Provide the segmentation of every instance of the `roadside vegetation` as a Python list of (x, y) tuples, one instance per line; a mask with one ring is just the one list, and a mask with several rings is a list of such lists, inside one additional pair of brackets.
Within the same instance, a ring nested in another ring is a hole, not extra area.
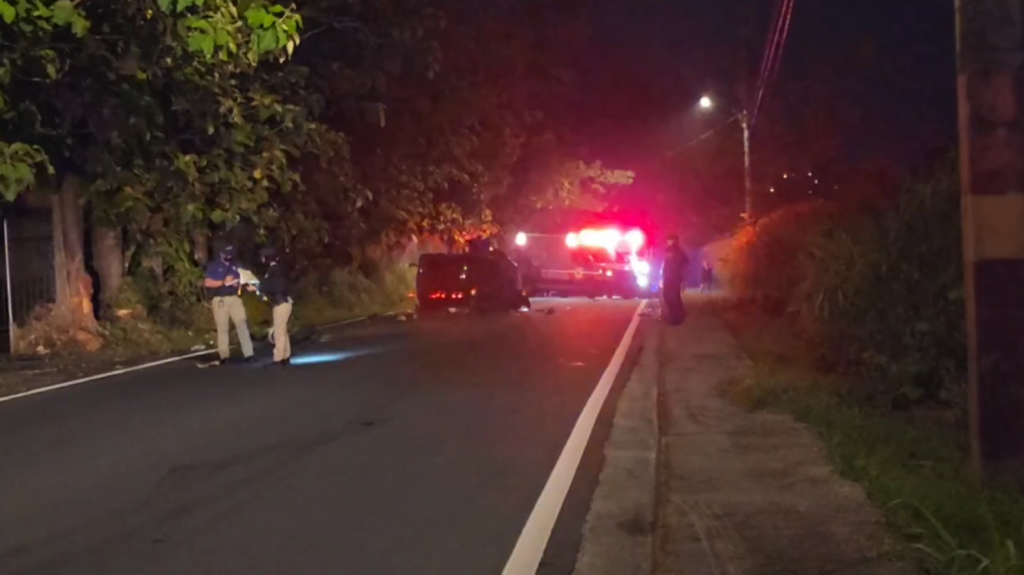
[(838, 472), (862, 485), (918, 559), (925, 574), (1024, 574), (1024, 498), (1014, 486), (996, 479), (984, 488), (976, 486), (970, 477), (966, 431), (964, 324), (958, 178), (950, 162), (908, 183), (890, 198), (796, 206), (782, 210), (738, 234), (720, 265), (726, 267), (732, 295), (716, 303), (719, 311), (757, 367), (752, 378), (728, 389), (736, 400), (750, 408), (786, 411), (818, 431)]
[[(584, 8), (532, 2), (481, 12), (450, 0), (372, 0), (361, 2), (245, 0), (129, 0), (115, 5), (63, 1), (0, 2), (0, 189), (6, 204), (53, 213), (56, 297), (19, 326), (17, 351), (24, 354), (179, 349), (209, 338), (210, 322), (200, 287), (203, 267), (222, 241), (235, 243), (241, 262), (251, 264), (258, 245), (277, 244), (300, 284), (296, 320), (310, 324), (404, 306), (411, 287), (407, 264), (417, 242), (455, 249), (474, 236), (496, 233), (541, 210), (599, 199), (610, 187), (630, 184), (632, 173), (607, 168), (587, 157), (581, 144), (573, 66), (584, 48), (586, 24)], [(530, 24), (540, 17), (567, 22), (556, 38)], [(253, 324), (262, 324), (266, 310), (255, 302), (248, 308)]]

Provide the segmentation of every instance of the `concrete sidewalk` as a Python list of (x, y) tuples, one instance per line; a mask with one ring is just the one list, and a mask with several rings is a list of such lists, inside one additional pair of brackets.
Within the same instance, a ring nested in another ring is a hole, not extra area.
[(857, 485), (839, 478), (827, 463), (822, 445), (811, 431), (786, 416), (749, 412), (734, 405), (722, 395), (723, 382), (746, 376), (751, 367), (722, 322), (702, 304), (691, 305), (688, 321), (680, 328), (662, 328), (657, 345), (660, 427), (654, 573), (661, 575), (749, 574), (754, 575), (799, 575), (852, 574), (893, 575), (913, 572), (883, 555), (888, 535), (879, 515)]

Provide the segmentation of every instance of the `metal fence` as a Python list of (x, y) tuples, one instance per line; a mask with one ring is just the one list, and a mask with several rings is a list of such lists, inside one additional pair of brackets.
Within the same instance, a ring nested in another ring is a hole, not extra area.
[[(48, 211), (19, 210), (6, 212), (2, 221), (6, 226), (6, 234), (4, 238), (4, 255), (9, 259), (0, 270), (0, 293), (2, 297), (0, 311), (0, 350), (10, 353), (10, 327), (12, 314), (15, 325), (23, 325), (39, 305), (53, 302), (57, 299), (53, 260), (53, 240), (52, 217)], [(12, 294), (8, 302), (8, 285)], [(9, 268), (10, 272), (9, 282), (7, 275)]]

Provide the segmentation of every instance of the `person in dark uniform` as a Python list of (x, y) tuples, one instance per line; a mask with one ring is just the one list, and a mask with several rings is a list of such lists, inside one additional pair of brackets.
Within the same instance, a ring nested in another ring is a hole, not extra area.
[(261, 259), (267, 267), (266, 275), (260, 282), (260, 291), (272, 307), (274, 349), (272, 366), (290, 366), (291, 349), (288, 328), (288, 322), (292, 313), (293, 301), (290, 295), (290, 284), (287, 271), (281, 263), (278, 251), (270, 246), (261, 250)]
[(221, 365), (230, 358), (230, 341), (229, 336), (230, 324), (233, 323), (245, 361), (250, 362), (255, 361), (253, 347), (247, 324), (246, 310), (241, 298), (241, 281), (239, 269), (234, 262), (234, 247), (226, 244), (220, 251), (218, 259), (210, 262), (205, 270), (204, 285), (210, 297), (217, 331), (217, 345), (219, 360), (211, 365)]
[(685, 321), (686, 314), (681, 295), (686, 273), (689, 263), (689, 259), (685, 252), (679, 245), (678, 237), (673, 235), (668, 237), (666, 241), (666, 250), (662, 272), (662, 278), (664, 310), (664, 316), (669, 325), (676, 326), (681, 324)]

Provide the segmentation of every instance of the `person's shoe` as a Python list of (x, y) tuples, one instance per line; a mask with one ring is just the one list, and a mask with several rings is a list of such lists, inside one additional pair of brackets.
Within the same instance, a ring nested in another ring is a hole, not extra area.
[(253, 355), (252, 356), (248, 356), (243, 359), (243, 363), (248, 364), (253, 364), (257, 362), (257, 358)]

